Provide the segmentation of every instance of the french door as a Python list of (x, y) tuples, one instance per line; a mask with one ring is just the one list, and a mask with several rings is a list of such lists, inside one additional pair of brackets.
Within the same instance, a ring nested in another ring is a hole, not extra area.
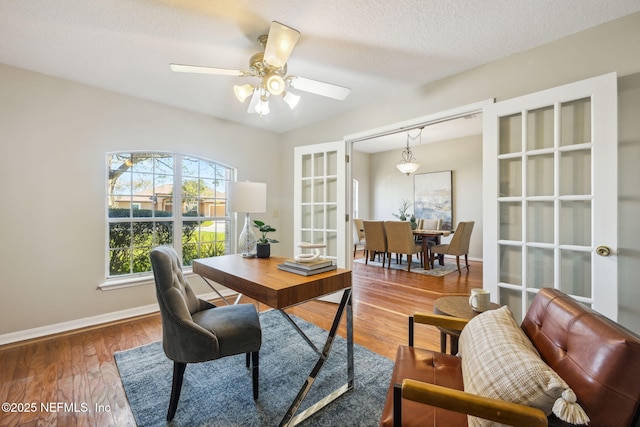
[(347, 173), (346, 150), (346, 143), (342, 141), (295, 147), (294, 155), (294, 252), (297, 256), (302, 252), (297, 243), (304, 242), (327, 245), (323, 252), (323, 256), (336, 261), (338, 267), (346, 268), (347, 227), (346, 216), (346, 177)]
[(484, 257), (484, 287), (491, 291), (493, 301), (509, 306), (517, 320), (521, 320), (535, 294), (541, 287), (552, 287), (567, 293), (615, 321), (618, 312), (617, 286), (617, 77), (613, 73), (485, 106), (483, 117)]

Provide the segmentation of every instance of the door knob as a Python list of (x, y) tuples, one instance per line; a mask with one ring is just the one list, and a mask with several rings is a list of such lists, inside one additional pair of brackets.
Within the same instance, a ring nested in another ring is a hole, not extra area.
[(596, 249), (596, 253), (601, 256), (603, 256), (605, 257), (610, 255), (611, 251), (609, 247), (605, 246), (598, 246)]

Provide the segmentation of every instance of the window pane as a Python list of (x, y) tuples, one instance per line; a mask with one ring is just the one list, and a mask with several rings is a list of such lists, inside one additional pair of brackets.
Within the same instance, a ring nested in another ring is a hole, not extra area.
[[(108, 275), (113, 276), (151, 272), (149, 252), (154, 246), (165, 244), (181, 245), (176, 250), (181, 251), (186, 265), (191, 264), (191, 260), (200, 257), (223, 255), (232, 251), (228, 238), (231, 223), (226, 206), (226, 190), (229, 181), (236, 176), (233, 169), (209, 160), (190, 157), (181, 157), (182, 169), (176, 169), (175, 155), (170, 153), (109, 153), (107, 157), (108, 166), (107, 189), (109, 223), (108, 228)], [(182, 184), (177, 191), (183, 203), (179, 206), (174, 206), (174, 177)], [(175, 227), (182, 230), (182, 242), (175, 242), (173, 234)], [(130, 221), (122, 222), (123, 217)]]

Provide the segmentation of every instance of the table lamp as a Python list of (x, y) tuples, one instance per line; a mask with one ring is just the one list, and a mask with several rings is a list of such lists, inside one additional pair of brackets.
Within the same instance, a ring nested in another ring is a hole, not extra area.
[(256, 256), (256, 244), (257, 240), (251, 226), (250, 213), (259, 213), (266, 212), (266, 183), (247, 182), (230, 182), (228, 190), (228, 208), (229, 212), (243, 212), (246, 214), (244, 227), (241, 232), (238, 244), (238, 248), (243, 257), (250, 258)]

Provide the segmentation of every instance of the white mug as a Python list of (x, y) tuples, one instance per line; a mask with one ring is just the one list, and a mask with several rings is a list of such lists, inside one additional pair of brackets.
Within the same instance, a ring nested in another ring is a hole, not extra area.
[(486, 290), (479, 288), (471, 288), (471, 295), (469, 299), (469, 304), (473, 310), (479, 312), (483, 312), (489, 309), (490, 297), (490, 292)]

